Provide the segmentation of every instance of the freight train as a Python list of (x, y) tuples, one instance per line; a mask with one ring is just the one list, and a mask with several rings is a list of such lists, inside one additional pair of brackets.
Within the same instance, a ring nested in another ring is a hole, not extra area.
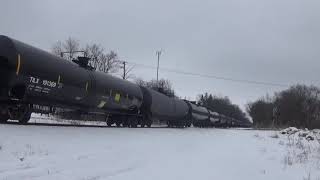
[(169, 127), (190, 127), (192, 124), (197, 127), (222, 126), (248, 126), (247, 122), (238, 121), (208, 110), (204, 107), (176, 98), (171, 98), (151, 89), (139, 86), (131, 82), (112, 76), (108, 74), (96, 71), (88, 65), (89, 58), (85, 57), (79, 57), (71, 62), (42, 50), (6, 36), (0, 36), (0, 122), (5, 123), (8, 119), (17, 120), (21, 123), (28, 123), (32, 112), (49, 113), (75, 111), (81, 114), (91, 114), (103, 116), (109, 126), (113, 125), (130, 127), (145, 126), (150, 127), (154, 121), (166, 122)]

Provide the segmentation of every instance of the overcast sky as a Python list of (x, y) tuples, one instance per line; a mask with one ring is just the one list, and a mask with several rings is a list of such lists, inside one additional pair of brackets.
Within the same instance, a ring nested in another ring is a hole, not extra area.
[[(108, 50), (115, 50), (122, 60), (156, 67), (156, 50), (162, 49), (160, 67), (210, 75), (221, 76), (229, 78), (285, 84), (305, 83), (320, 86), (319, 72), (320, 68), (320, 0), (314, 0), (175, 0), (163, 0), (159, 1), (145, 0), (89, 0), (85, 1), (77, 0), (27, 0), (0, 0), (0, 33), (49, 51), (53, 43), (59, 40), (64, 40), (70, 36), (80, 40), (82, 44), (95, 42), (102, 45)], [(160, 70), (159, 76), (171, 80), (178, 95), (194, 99), (199, 93), (208, 92), (219, 95), (229, 96), (233, 102), (243, 107), (246, 103), (266, 94), (285, 89), (281, 87), (250, 84), (177, 74), (166, 72)], [(133, 72), (136, 76), (148, 80), (156, 77), (156, 70), (136, 66)]]

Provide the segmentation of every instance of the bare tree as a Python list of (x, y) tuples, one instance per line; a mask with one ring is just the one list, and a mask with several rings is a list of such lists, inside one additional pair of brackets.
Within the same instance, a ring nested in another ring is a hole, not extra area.
[(157, 80), (144, 81), (141, 79), (137, 79), (135, 80), (136, 84), (137, 84), (141, 86), (150, 88), (157, 91), (170, 97), (175, 97), (175, 93), (173, 88), (172, 85), (172, 84), (169, 80), (165, 79), (161, 79), (157, 81)]
[(102, 71), (106, 73), (116, 73), (118, 70), (120, 66), (119, 65), (120, 63), (117, 53), (113, 51), (109, 51), (111, 52), (105, 54), (104, 57), (102, 67)]
[(273, 101), (270, 97), (266, 96), (267, 97), (263, 97), (253, 102), (248, 103), (246, 107), (246, 110), (247, 112), (251, 117), (253, 121), (253, 125), (256, 127), (260, 128), (261, 127), (273, 127), (275, 126), (274, 115), (274, 108), (275, 106)]
[(147, 87), (146, 82), (147, 84), (147, 82), (140, 78), (136, 78), (135, 83), (140, 86)]
[(54, 55), (61, 56), (61, 54), (64, 50), (64, 46), (62, 42), (60, 41), (56, 41), (58, 42), (54, 43), (51, 49), (51, 50)]
[(84, 51), (87, 57), (89, 57), (91, 59), (89, 63), (89, 65), (90, 65), (95, 68), (95, 69), (100, 70), (101, 65), (102, 65), (104, 49), (101, 45), (95, 44), (91, 44), (93, 45), (86, 45)]
[(259, 99), (252, 103), (248, 104), (247, 110), (249, 114), (252, 118), (256, 126), (265, 127), (272, 125), (279, 126), (277, 127), (295, 126), (300, 128), (304, 127), (309, 128), (320, 128), (320, 89), (314, 86), (298, 85), (300, 84), (292, 86), (288, 89), (280, 91), (273, 96), (273, 98), (267, 99)]
[(58, 56), (62, 56), (64, 52), (68, 52), (69, 54), (69, 56), (65, 57), (64, 58), (68, 60), (71, 60), (75, 58), (76, 57), (74, 57), (78, 50), (79, 52), (80, 48), (80, 44), (79, 41), (73, 38), (69, 37), (68, 39), (63, 42), (62, 41), (58, 41), (54, 44), (53, 45), (51, 49), (52, 53)]
[[(103, 47), (101, 45), (95, 44), (90, 44), (92, 45), (87, 45), (85, 49), (84, 49), (86, 56), (90, 58), (91, 59), (90, 64), (93, 67), (97, 70), (106, 73), (116, 73), (121, 66), (120, 67), (121, 61), (119, 61), (117, 53), (113, 52), (115, 51), (111, 51), (108, 53), (103, 52), (105, 51)], [(132, 70), (126, 70), (127, 74)]]
[(66, 58), (70, 60), (71, 60), (75, 58), (76, 51), (79, 51), (80, 49), (80, 45), (79, 41), (74, 38), (70, 37), (63, 43), (64, 50), (69, 53), (69, 57)]
[[(104, 48), (100, 45), (95, 43), (86, 45), (85, 48), (80, 48), (80, 44), (79, 41), (74, 38), (70, 37), (67, 40), (63, 41), (58, 41), (54, 44), (53, 45), (51, 49), (52, 53), (58, 56), (61, 56), (63, 52), (68, 52), (68, 56), (63, 57), (66, 58), (64, 59), (70, 60), (74, 59), (79, 50), (83, 50), (86, 56), (90, 58), (89, 65), (91, 66), (98, 71), (100, 71), (106, 73), (116, 73), (121, 67), (121, 60), (120, 62), (116, 52), (112, 51), (106, 53)], [(132, 69), (132, 68), (128, 67), (130, 68), (126, 68), (126, 76), (125, 74), (126, 79), (133, 77), (130, 73)]]

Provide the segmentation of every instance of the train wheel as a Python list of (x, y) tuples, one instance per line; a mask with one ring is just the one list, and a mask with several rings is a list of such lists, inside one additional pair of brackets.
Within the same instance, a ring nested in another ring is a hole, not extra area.
[(128, 122), (125, 122), (121, 125), (124, 127), (129, 127), (129, 126)]
[(178, 122), (179, 126), (178, 124), (179, 128), (185, 128), (186, 126), (186, 122), (184, 121), (180, 122)]
[(152, 122), (150, 121), (148, 121), (146, 125), (149, 129), (152, 125)]
[(110, 127), (112, 126), (112, 123), (108, 122), (107, 121), (107, 126)]
[(7, 116), (1, 115), (0, 119), (0, 123), (6, 123), (8, 121), (9, 117)]
[(140, 128), (141, 126), (142, 128), (146, 126), (146, 123), (144, 118), (142, 116), (139, 120), (140, 124)]
[(9, 117), (7, 109), (0, 109), (0, 123), (6, 123), (8, 121)]
[(107, 122), (106, 122), (108, 127), (111, 127), (113, 123), (111, 119), (108, 119)]
[(146, 126), (146, 125), (144, 121), (145, 120), (142, 120), (140, 125), (142, 128)]
[(118, 127), (122, 126), (121, 125), (121, 124), (118, 120), (116, 123), (117, 128)]
[(106, 117), (106, 122), (108, 127), (111, 127), (113, 123), (112, 119), (108, 114)]
[(124, 116), (122, 116), (120, 117), (122, 124), (122, 126), (125, 127), (129, 127), (130, 125), (128, 117)]
[(143, 123), (146, 127), (150, 128), (152, 124), (152, 117), (151, 119), (152, 115), (150, 114), (144, 114), (142, 122), (145, 122)]
[(138, 122), (138, 120), (136, 118), (132, 117), (128, 118), (130, 119), (129, 123), (130, 121), (130, 127), (135, 128), (137, 128)]
[(14, 108), (10, 108), (9, 107), (8, 112), (10, 119), (17, 120), (20, 122), (18, 123), (25, 124), (29, 121), (31, 117), (31, 113), (32, 113), (30, 110), (29, 106), (21, 106), (19, 107)]
[(6, 123), (8, 121), (9, 117), (8, 115), (1, 115), (0, 119), (0, 123)]
[(189, 122), (185, 121), (183, 127), (184, 128), (188, 127), (188, 123)]
[(19, 119), (19, 123), (24, 124), (28, 123), (29, 119), (30, 121), (31, 116), (31, 112), (27, 112), (26, 115), (25, 113), (21, 119)]

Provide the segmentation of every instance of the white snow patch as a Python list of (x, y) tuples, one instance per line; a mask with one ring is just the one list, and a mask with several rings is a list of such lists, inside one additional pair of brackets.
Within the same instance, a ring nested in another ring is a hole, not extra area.
[(295, 145), (299, 136), (289, 139), (287, 135), (280, 135), (276, 138), (270, 138), (278, 132), (272, 131), (263, 131), (236, 129), (203, 129), (197, 128), (175, 129), (159, 128), (147, 129), (111, 128), (65, 127), (28, 126), (7, 124), (0, 124), (0, 179), (10, 180), (15, 179), (39, 179), (92, 180), (108, 179), (123, 180), (174, 180), (178, 179), (191, 180), (210, 180), (214, 179), (233, 180), (262, 180), (279, 179), (302, 180), (310, 175), (310, 179), (318, 180), (320, 176), (320, 159), (314, 151), (319, 149), (318, 141), (308, 141), (304, 139), (302, 143), (308, 143), (312, 147), (307, 160), (299, 162), (295, 159), (300, 152), (299, 145)]
[(49, 116), (44, 114), (41, 115), (41, 114), (32, 113), (31, 118), (29, 122), (32, 123), (38, 123), (55, 124), (59, 124), (76, 125), (90, 125), (103, 126), (107, 126), (106, 122), (100, 121), (90, 121), (78, 120), (74, 120), (60, 119), (53, 116)]

